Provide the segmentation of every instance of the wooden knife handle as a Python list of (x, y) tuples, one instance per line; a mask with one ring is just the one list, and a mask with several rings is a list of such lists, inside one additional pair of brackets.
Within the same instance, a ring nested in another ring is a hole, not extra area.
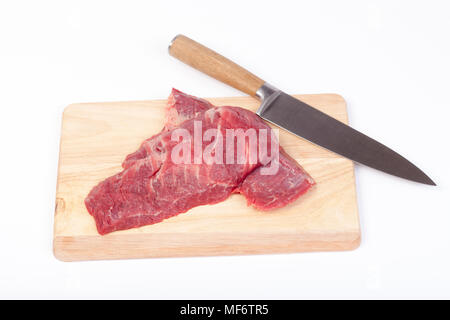
[(264, 83), (264, 81), (230, 60), (212, 50), (189, 38), (183, 35), (177, 35), (172, 41), (169, 47), (169, 54), (198, 70), (241, 91), (246, 93), (252, 96), (256, 96), (256, 92)]

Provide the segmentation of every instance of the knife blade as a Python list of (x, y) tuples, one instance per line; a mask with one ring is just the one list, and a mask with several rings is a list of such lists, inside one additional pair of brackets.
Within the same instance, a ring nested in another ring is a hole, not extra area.
[(436, 185), (425, 173), (408, 160), (386, 146), (311, 106), (274, 87), (235, 63), (212, 50), (183, 35), (177, 35), (169, 46), (169, 53), (173, 56), (191, 66), (235, 88), (261, 100), (261, 104), (256, 113), (263, 119), (289, 131), (294, 134), (326, 149), (359, 163), (395, 176), (417, 182), (430, 185)]

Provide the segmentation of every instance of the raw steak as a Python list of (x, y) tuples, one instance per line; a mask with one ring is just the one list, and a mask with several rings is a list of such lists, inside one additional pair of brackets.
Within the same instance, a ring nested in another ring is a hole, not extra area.
[[(93, 188), (85, 200), (86, 207), (95, 220), (98, 232), (104, 234), (114, 231), (132, 228), (159, 222), (166, 218), (185, 212), (195, 206), (220, 202), (224, 200), (233, 192), (239, 192), (247, 197), (248, 203), (260, 209), (269, 209), (283, 206), (297, 198), (313, 184), (312, 180), (295, 161), (280, 153), (280, 167), (276, 175), (269, 179), (261, 173), (261, 169), (269, 165), (273, 159), (269, 157), (254, 163), (250, 159), (249, 152), (243, 152), (246, 158), (244, 162), (239, 164), (202, 163), (196, 164), (173, 163), (170, 156), (179, 143), (171, 139), (174, 130), (183, 129), (194, 135), (195, 122), (202, 124), (202, 133), (209, 129), (217, 129), (225, 135), (226, 129), (265, 129), (269, 128), (260, 118), (250, 111), (237, 107), (214, 107), (204, 100), (195, 98), (174, 90), (170, 98), (167, 113), (167, 122), (162, 132), (146, 140), (136, 152), (128, 156), (123, 164), (124, 170), (100, 183)], [(203, 141), (200, 149), (204, 151), (212, 141)], [(193, 140), (190, 144), (191, 158), (195, 158)], [(241, 151), (250, 150), (246, 141)], [(234, 149), (235, 156), (238, 151), (235, 144)], [(225, 160), (226, 147), (222, 151)]]

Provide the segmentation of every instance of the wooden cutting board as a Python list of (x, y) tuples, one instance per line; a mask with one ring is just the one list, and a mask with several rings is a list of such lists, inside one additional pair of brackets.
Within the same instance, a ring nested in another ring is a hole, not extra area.
[[(62, 261), (159, 257), (257, 254), (314, 251), (349, 250), (358, 247), (360, 240), (360, 230), (357, 207), (353, 162), (318, 147), (285, 131), (280, 130), (280, 143), (288, 153), (300, 163), (317, 182), (316, 186), (294, 203), (283, 208), (267, 212), (261, 212), (247, 206), (243, 196), (236, 194), (220, 204), (196, 207), (187, 212), (153, 225), (117, 232), (102, 236), (97, 233), (94, 221), (85, 208), (84, 199), (94, 185), (121, 170), (121, 163), (126, 155), (136, 150), (142, 141), (160, 131), (163, 125), (166, 100), (72, 104), (65, 109), (63, 114), (54, 226), (54, 255)], [(298, 95), (297, 97), (343, 122), (347, 122), (346, 103), (341, 96), (334, 94), (318, 94), (314, 95)], [(251, 97), (209, 98), (214, 105), (232, 105), (256, 110), (259, 102)]]

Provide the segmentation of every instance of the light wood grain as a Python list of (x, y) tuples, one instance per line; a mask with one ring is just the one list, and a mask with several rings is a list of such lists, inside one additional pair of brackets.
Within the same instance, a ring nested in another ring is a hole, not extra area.
[[(187, 212), (154, 225), (116, 232), (103, 236), (97, 233), (94, 221), (84, 206), (84, 199), (94, 185), (121, 170), (121, 163), (126, 155), (136, 150), (142, 141), (161, 130), (164, 120), (164, 107), (167, 100), (73, 104), (66, 108), (63, 115), (54, 228), (54, 255), (63, 261), (157, 257), (253, 254), (355, 249), (359, 244), (360, 235), (355, 188), (353, 163), (280, 129), (280, 143), (314, 178), (317, 184), (312, 190), (295, 202), (283, 208), (268, 212), (261, 212), (247, 206), (244, 197), (235, 194), (220, 204), (196, 207)], [(333, 94), (299, 95), (301, 99), (343, 122), (347, 122), (346, 104), (341, 96)], [(217, 105), (235, 105), (255, 110), (260, 102), (250, 97), (212, 98), (208, 100)]]
[(179, 35), (173, 39), (168, 52), (173, 56), (196, 69), (203, 72), (216, 79), (252, 96), (255, 96), (256, 92), (264, 83), (264, 81), (235, 63), (214, 51), (191, 39), (183, 35)]

